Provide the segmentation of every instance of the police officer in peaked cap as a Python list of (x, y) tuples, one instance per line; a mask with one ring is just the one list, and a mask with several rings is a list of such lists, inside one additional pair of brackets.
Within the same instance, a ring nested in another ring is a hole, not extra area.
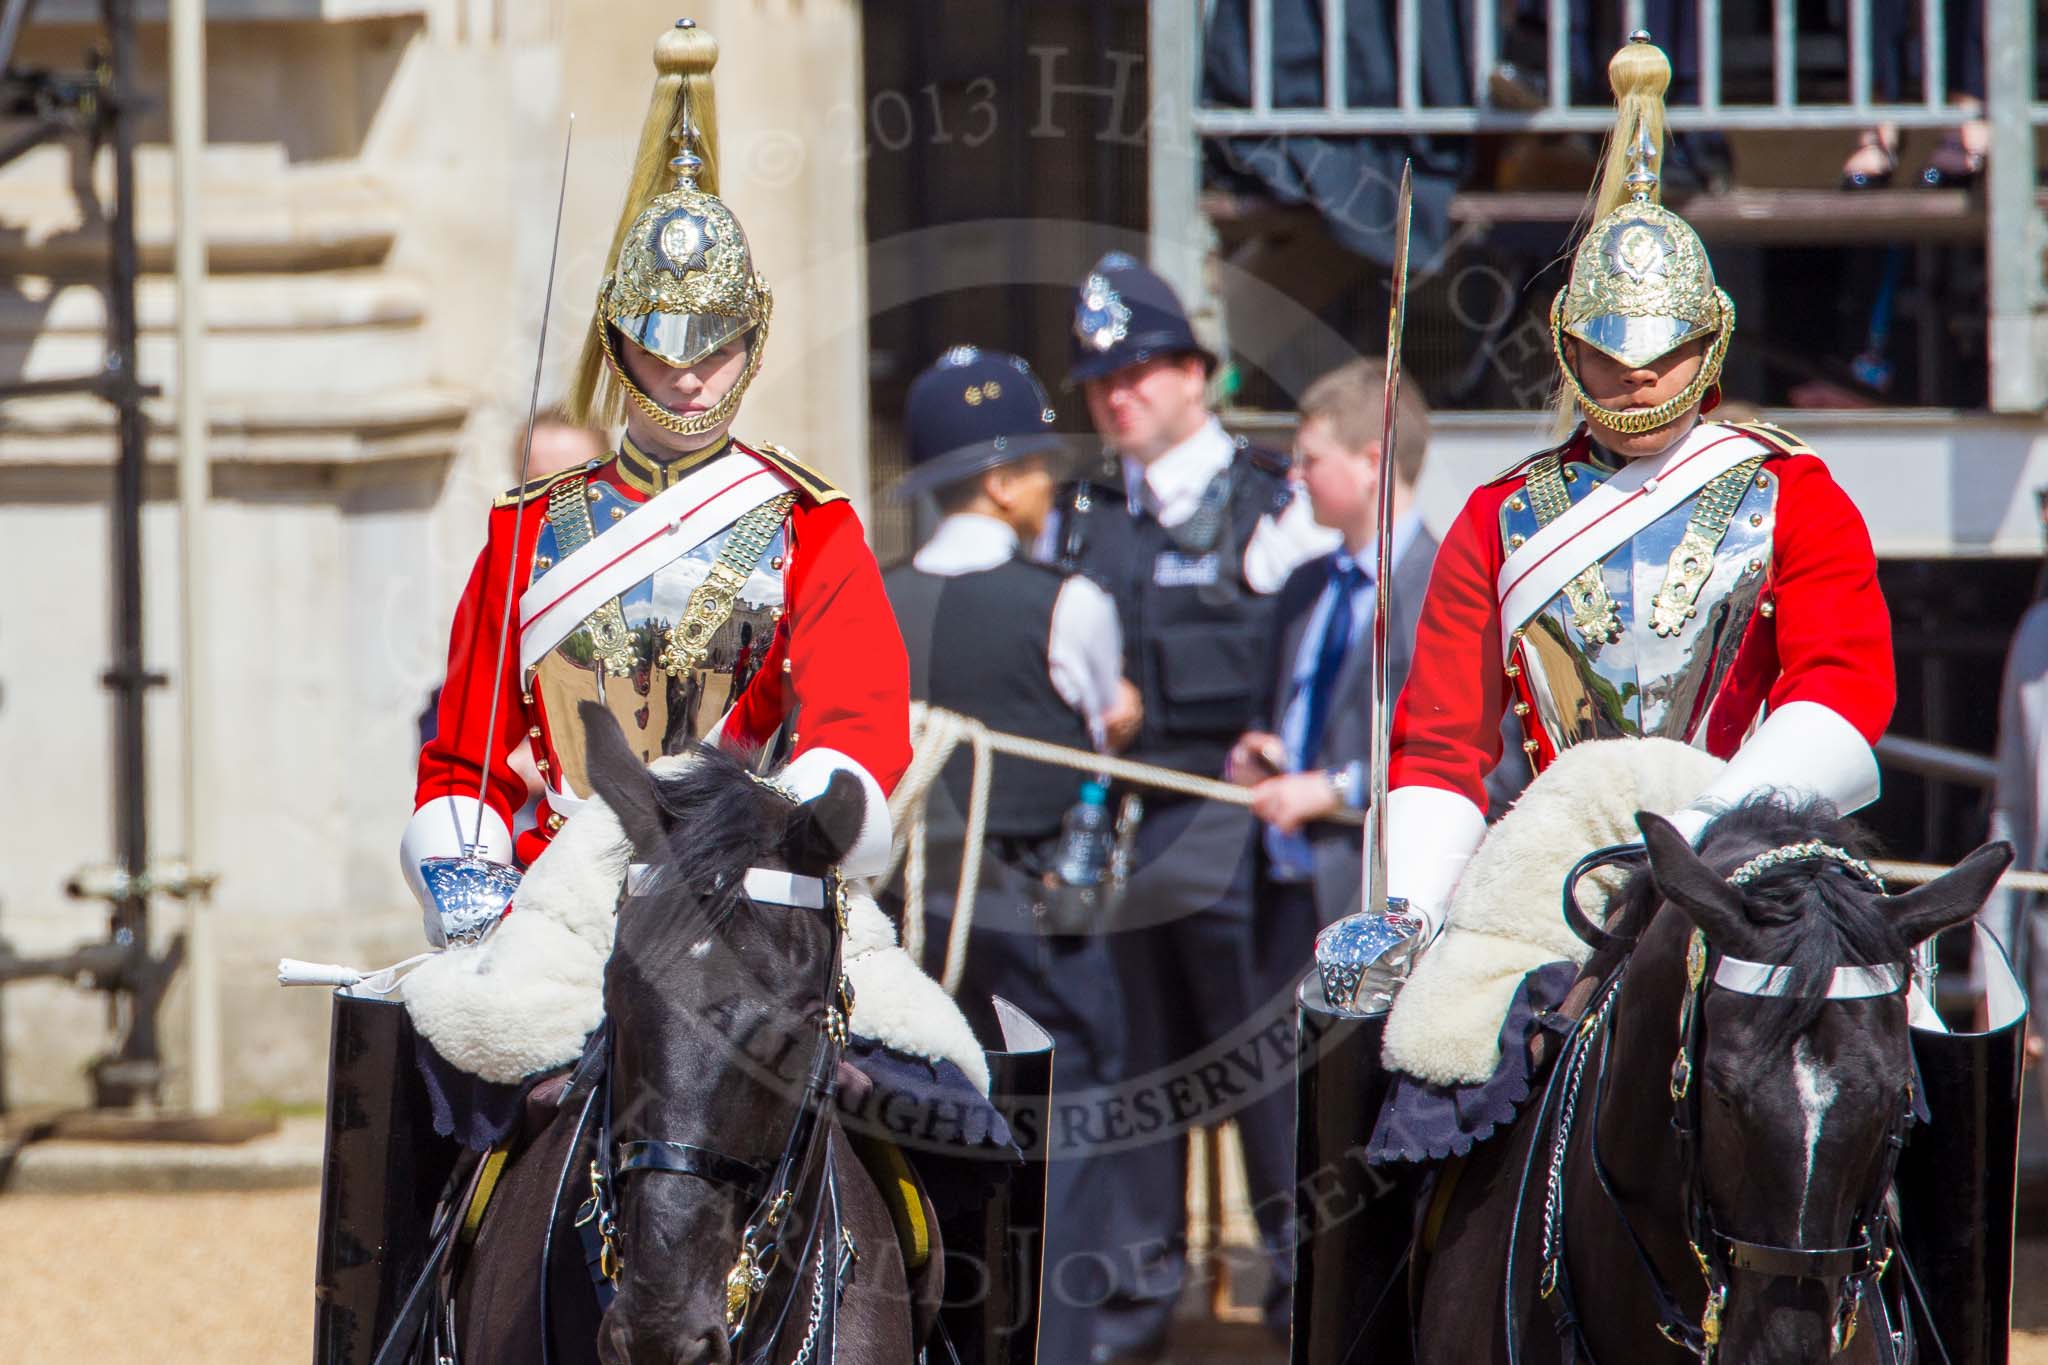
[[(1107, 720), (1111, 745), (1129, 758), (1205, 778), (1221, 778), (1232, 744), (1260, 712), (1275, 594), (1295, 567), (1333, 548), (1332, 533), (1315, 526), (1289, 477), (1289, 459), (1228, 433), (1209, 405), (1208, 387), (1219, 360), (1196, 336), (1181, 302), (1165, 279), (1124, 253), (1100, 259), (1076, 290), (1067, 381), (1083, 393), (1102, 457), (1063, 489), (1047, 544), (1056, 566), (1096, 580), (1115, 601), (1123, 629), (1126, 682)], [(1048, 1294), (1071, 1292), (1098, 1302), (1090, 1360), (1145, 1359), (1161, 1350), (1186, 1269), (1186, 1130), (1236, 1119), (1243, 1134), (1253, 1205), (1272, 1215), (1263, 1229), (1276, 1276), (1268, 1320), (1283, 1327), (1288, 1264), (1283, 1215), (1292, 1181), (1292, 1103), (1284, 1060), (1267, 1071), (1273, 1083), (1220, 1089), (1173, 1085), (1179, 1069), (1193, 1074), (1207, 1048), (1243, 1027), (1292, 1018), (1292, 1001), (1259, 998), (1251, 885), (1255, 823), (1247, 811), (1152, 788), (1131, 788), (1142, 804), (1131, 881), (1109, 926), (1127, 1028), (1125, 1079), (1132, 1087), (1161, 1086), (1163, 1097), (1129, 1096), (1134, 1111), (1162, 1117), (1116, 1153), (1118, 1210), (1112, 1255), (1090, 1275), (1048, 1266)]]

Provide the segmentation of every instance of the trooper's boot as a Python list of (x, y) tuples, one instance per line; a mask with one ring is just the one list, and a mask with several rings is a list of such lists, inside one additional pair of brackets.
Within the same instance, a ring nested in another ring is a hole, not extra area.
[(1408, 1264), (1420, 1172), (1406, 1168), (1367, 1168), (1363, 1154), (1391, 1082), (1380, 1057), (1387, 1012), (1361, 1014), (1331, 1009), (1318, 974), (1311, 972), (1298, 991), (1300, 1042), (1297, 1076), (1296, 1265), (1292, 1304), (1291, 1365), (1405, 1365), (1412, 1357)]
[[(1042, 1284), (1049, 1114), (1054, 1052), (1051, 1037), (1022, 1011), (997, 996), (993, 1002), (1002, 1033), (1002, 1050), (988, 1050), (992, 1100), (1003, 1113), (1025, 1158), (1012, 1166), (982, 1209), (941, 1220), (941, 1234), (947, 1253), (946, 1301), (939, 1318), (961, 1365), (1032, 1365), (1036, 1361)], [(931, 1361), (951, 1361), (942, 1345), (927, 1354)]]
[(2022, 1068), (2028, 1006), (2023, 988), (1996, 940), (1979, 925), (1976, 946), (1987, 990), (1990, 1029), (1981, 1033), (1941, 1033), (1914, 1028), (1911, 1039), (1929, 1119), (1911, 1130), (1895, 1176), (1901, 1209), (1899, 1242), (1919, 1292), (1908, 1286), (1923, 1361), (1945, 1359), (1952, 1365), (2007, 1365), (2009, 1348)]
[(354, 996), (345, 989), (334, 993), (322, 1192), (315, 1272), (314, 1365), (371, 1365), (398, 1315), (401, 1303), (427, 1259), (436, 1206), (456, 1164), (461, 1148), (433, 1131), (428, 1098), (415, 1061), (415, 1034), (407, 1010), (398, 1000)]

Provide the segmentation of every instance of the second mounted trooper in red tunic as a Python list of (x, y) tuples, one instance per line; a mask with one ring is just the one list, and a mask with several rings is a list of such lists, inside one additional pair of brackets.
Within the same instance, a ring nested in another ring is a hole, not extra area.
[[(1875, 964), (1849, 951), (1835, 976), (1793, 987), (1780, 957), (1750, 978), (1698, 920), (1662, 940), (1609, 939), (1615, 954), (1595, 970), (1561, 936), (1593, 951), (1578, 876), (1638, 860), (1641, 810), (1660, 810), (1695, 845), (1721, 813), (1767, 798), (1800, 827), (1826, 809), (1850, 814), (1879, 795), (1874, 751), (1897, 700), (1891, 634), (1871, 540), (1857, 509), (1811, 449), (1776, 426), (1712, 420), (1735, 313), (1693, 228), (1657, 201), (1668, 61), (1640, 34), (1609, 65), (1620, 110), (1600, 193), (1550, 317), (1568, 430), (1473, 492), (1441, 539), (1391, 733), (1381, 875), (1363, 911), (1324, 930), (1302, 1007), (1326, 1050), (1301, 1074), (1302, 1170), (1339, 1171), (1363, 1143), (1362, 1202), (1319, 1187), (1297, 1255), (1296, 1361), (1465, 1356), (1488, 1332), (1450, 1346), (1430, 1329), (1470, 1317), (1469, 1285), (1491, 1283), (1502, 1341), (1540, 1335), (1552, 1357), (1588, 1358), (1564, 1250), (1569, 1172), (1598, 1175), (1591, 1217), (1624, 1234), (1599, 1264), (1648, 1281), (1598, 1286), (1631, 1313), (1656, 1299), (1657, 1332), (1702, 1359), (1761, 1358), (1719, 1341), (1732, 1275), (1749, 1276), (1752, 1322), (1798, 1299), (1826, 1305), (1802, 1191), (1795, 1234), (1769, 1246), (1715, 1228), (1701, 1157), (1702, 1105), (1764, 1093), (1725, 1085), (1701, 1059), (1709, 986), (1722, 992), (1719, 1020), (1754, 1019), (1765, 998), (1859, 1007), (1846, 1026), (1877, 1038), (1878, 1004), (1905, 1028), (1913, 1068), (1899, 1077), (1904, 1108), (1858, 1138), (1876, 1202), (1896, 1196), (1899, 1261), (1913, 1285), (1915, 1332), (1955, 1362), (2001, 1359), (2011, 1284), (2010, 1181), (1974, 1185), (1965, 1172), (2013, 1170), (2026, 1002), (1988, 934), (1977, 945), (1989, 972), (1984, 1032), (1951, 1031), (1932, 1010), (1932, 940), (1924, 936), (1870, 986), (1855, 977)], [(1879, 1357), (1909, 1312), (1877, 1285), (1893, 1246), (1852, 1273), (1825, 1272), (1852, 1292), (1836, 1304), (1826, 1350), (1843, 1356), (1861, 1314)], [(1438, 1295), (1409, 1318), (1410, 1250), (1427, 1173), (1482, 1142), (1497, 1144), (1429, 1218)], [(1791, 862), (1842, 874), (1883, 895), (1878, 875), (1837, 847), (1802, 840), (1699, 879), (1765, 922), (1741, 889), (1756, 871)], [(1485, 846), (1484, 785), (1511, 715), (1538, 777)], [(1603, 1163), (1625, 1115), (1657, 1119), (1642, 1134), (1676, 1184)], [(1788, 1163), (1751, 1128), (1721, 1128), (1753, 1195)], [(1818, 1094), (1788, 1032), (1781, 1047), (1745, 1053), (1789, 1093)], [(1643, 1210), (1672, 1221), (1690, 1258), (1645, 1251)], [(1673, 1039), (1660, 986), (1632, 989), (1662, 970), (1686, 1002)], [(1646, 1110), (1603, 1109), (1605, 1099), (1645, 1080)], [(1807, 1193), (1823, 1103), (1804, 1113)], [(1866, 1248), (1888, 1237), (1887, 1217), (1855, 1214)], [(1495, 1244), (1460, 1264), (1451, 1244), (1477, 1230)], [(1680, 1313), (1668, 1285), (1697, 1269), (1702, 1285)], [(1617, 1033), (1642, 1003), (1647, 1033)], [(1645, 1045), (1648, 1066), (1606, 1065)], [(1903, 894), (1885, 903), (1902, 920), (1913, 903)], [(1983, 886), (2004, 860), (1977, 863)], [(1558, 1045), (1524, 1046), (1546, 1028)], [(1341, 1204), (1357, 1216), (1311, 1217)]]
[[(718, 197), (711, 79), (716, 43), (685, 20), (657, 45), (658, 83), (570, 405), (579, 422), (625, 431), (613, 457), (510, 491), (491, 509), (487, 542), (457, 608), (436, 737), (425, 746), (401, 858), (435, 942), (484, 932), (509, 897), (510, 870), (479, 892), (478, 869), (526, 867), (590, 794), (580, 702), (600, 703), (649, 761), (701, 741), (744, 754), (801, 800), (821, 794), (834, 771), (851, 772), (867, 793), (867, 824), (841, 870), (856, 877), (881, 870), (891, 842), (886, 796), (910, 761), (906, 652), (859, 521), (845, 495), (781, 447), (738, 440), (730, 431), (766, 348), (772, 298), (732, 209)], [(505, 759), (520, 746), (529, 748), (547, 789), (526, 824), (526, 788)], [(435, 887), (453, 869), (463, 884)]]
[(1486, 829), (1484, 778), (1500, 754), (1503, 713), (1512, 709), (1535, 771), (1582, 740), (1646, 736), (1680, 740), (1729, 761), (1718, 777), (1675, 821), (1695, 838), (1714, 813), (1763, 790), (1825, 798), (1846, 814), (1876, 799), (1879, 773), (1872, 748), (1896, 702), (1891, 633), (1870, 537), (1856, 508), (1809, 447), (1776, 426), (1711, 421), (1736, 315), (1693, 228), (1659, 203), (1658, 173), (1668, 61), (1640, 36), (1616, 57), (1613, 73), (1622, 111), (1591, 227), (1550, 316), (1570, 435), (1477, 489), (1443, 537), (1422, 611), (1412, 667), (1391, 727), (1385, 907), (1379, 962), (1391, 979), (1439, 932), (1452, 891)]

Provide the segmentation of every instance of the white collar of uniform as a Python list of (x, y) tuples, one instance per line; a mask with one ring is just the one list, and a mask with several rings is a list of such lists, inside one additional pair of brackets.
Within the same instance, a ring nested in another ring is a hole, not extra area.
[(1196, 432), (1146, 465), (1126, 456), (1122, 460), (1126, 492), (1133, 509), (1149, 508), (1163, 527), (1177, 525), (1194, 514), (1210, 482), (1230, 464), (1237, 445), (1213, 413)]
[(1019, 549), (1019, 536), (1008, 524), (997, 518), (980, 513), (962, 512), (946, 516), (911, 561), (916, 570), (937, 576), (949, 577), (991, 569), (1014, 557)]

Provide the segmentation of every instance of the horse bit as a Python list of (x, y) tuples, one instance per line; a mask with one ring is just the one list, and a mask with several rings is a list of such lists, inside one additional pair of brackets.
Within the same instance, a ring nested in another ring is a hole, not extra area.
[[(837, 877), (820, 878), (754, 869), (747, 874), (745, 891), (750, 900), (809, 910), (823, 909), (829, 898), (835, 914), (829, 969), (836, 982), (795, 1117), (772, 1174), (756, 1164), (698, 1144), (663, 1139), (613, 1140), (609, 1064), (598, 1101), (602, 1114), (597, 1150), (589, 1169), (591, 1193), (574, 1217), (591, 1257), (601, 1300), (608, 1305), (623, 1271), (622, 1236), (616, 1221), (615, 1189), (625, 1175), (642, 1172), (691, 1176), (732, 1190), (753, 1202), (754, 1211), (742, 1231), (740, 1250), (725, 1279), (725, 1322), (729, 1343), (737, 1345), (746, 1330), (751, 1309), (781, 1265), (786, 1219), (808, 1174), (818, 1121), (835, 1102), (838, 1066), (847, 1043), (854, 996), (842, 962), (848, 915), (847, 890)], [(799, 1359), (808, 1357), (824, 1319), (825, 1245), (817, 1253), (817, 1277), (807, 1338)], [(858, 1253), (850, 1233), (841, 1229), (838, 1278), (843, 1281)]]
[[(1772, 1278), (1843, 1279), (1831, 1326), (1831, 1349), (1839, 1354), (1856, 1334), (1863, 1292), (1882, 1277), (1893, 1256), (1883, 1204), (1913, 1115), (1914, 1087), (1910, 1077), (1887, 1129), (1885, 1153), (1874, 1200), (1854, 1218), (1861, 1239), (1847, 1247), (1817, 1248), (1787, 1247), (1738, 1238), (1716, 1229), (1699, 1170), (1700, 1091), (1692, 1082), (1704, 1044), (1704, 1006), (1709, 987), (1752, 997), (1783, 998), (1794, 994), (1787, 967), (1738, 959), (1711, 949), (1703, 930), (1693, 928), (1686, 951), (1686, 985), (1678, 1017), (1679, 1043), (1668, 1086), (1685, 1175), (1687, 1242), (1705, 1282), (1706, 1304), (1697, 1324), (1686, 1317), (1628, 1217), (1599, 1152), (1597, 1117), (1606, 1093), (1607, 1025), (1628, 961), (1619, 963), (1557, 1063), (1565, 1089), (1548, 1172), (1542, 1233), (1543, 1265), (1538, 1292), (1558, 1316), (1560, 1331), (1578, 1329), (1564, 1262), (1563, 1173), (1587, 1052), (1599, 1040), (1591, 1165), (1650, 1282), (1658, 1307), (1659, 1335), (1710, 1365), (1720, 1339), (1731, 1268)], [(1836, 846), (1808, 841), (1775, 848), (1740, 865), (1725, 880), (1737, 888), (1789, 863), (1823, 859), (1840, 865), (1882, 893), (1883, 882), (1868, 864)], [(1593, 947), (1632, 949), (1635, 939), (1595, 926), (1575, 902), (1576, 883), (1588, 872), (1642, 856), (1642, 844), (1625, 844), (1597, 850), (1579, 862), (1565, 881), (1564, 913), (1573, 930)], [(1838, 967), (1819, 996), (1829, 1000), (1869, 999), (1903, 993), (1912, 975), (1905, 964)]]

